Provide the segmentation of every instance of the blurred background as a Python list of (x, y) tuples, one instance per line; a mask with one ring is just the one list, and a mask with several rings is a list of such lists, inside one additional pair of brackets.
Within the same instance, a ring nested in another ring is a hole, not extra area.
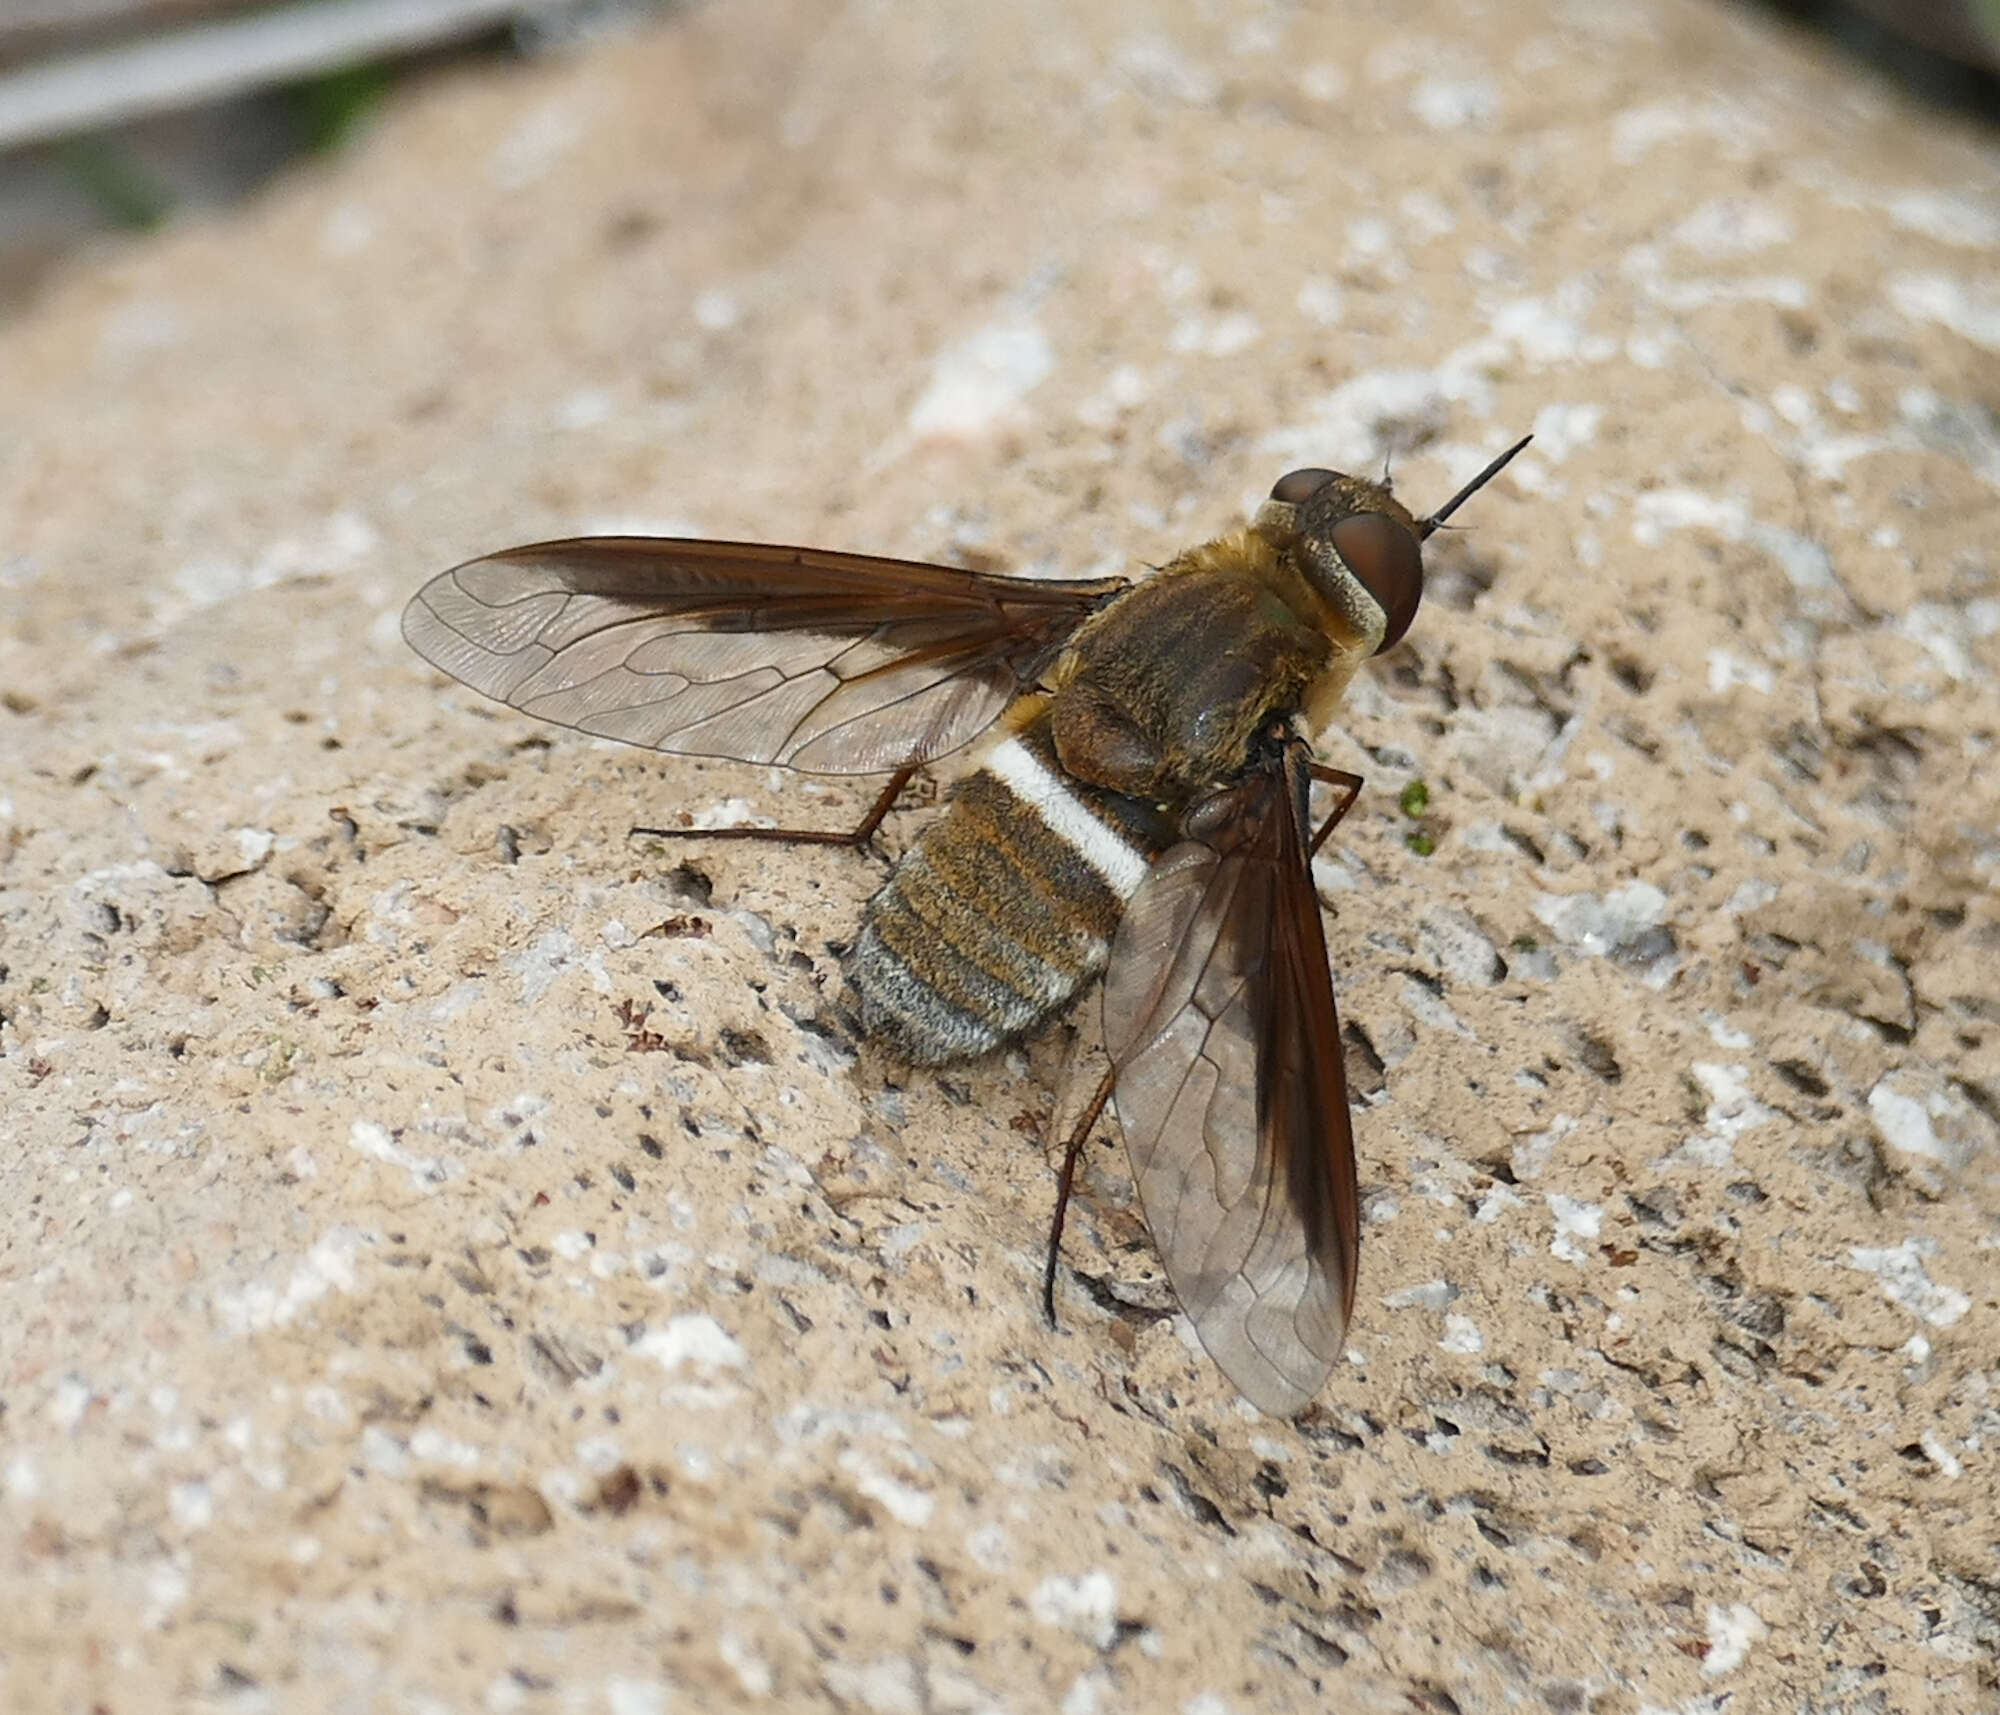
[[(242, 0), (0, 0), (0, 315), (26, 301), (59, 258), (77, 247), (156, 227), (180, 214), (227, 202), (293, 164), (341, 147), (397, 84), (469, 55), (533, 57), (587, 36), (627, 29), (675, 0), (307, 0), (275, 7)], [(1991, 124), (2000, 120), (2000, 0), (1762, 0), (1761, 8), (1828, 38), (1872, 76)]]
[(467, 56), (528, 58), (589, 35), (622, 29), (664, 8), (660, 0), (306, 0), (274, 7), (241, 0), (0, 0), (0, 314), (24, 302), (57, 259), (78, 246), (154, 228), (180, 214), (227, 203), (292, 165), (338, 148), (397, 84)]

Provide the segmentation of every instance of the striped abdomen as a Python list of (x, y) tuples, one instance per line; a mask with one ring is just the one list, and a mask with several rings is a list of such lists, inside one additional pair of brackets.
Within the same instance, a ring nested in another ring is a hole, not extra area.
[(975, 1058), (1029, 1032), (1065, 1006), (1101, 970), (1126, 903), (1172, 836), (1171, 821), (1148, 804), (1085, 785), (1064, 774), (1054, 755), (1046, 718), (1039, 715), (1018, 731), (1005, 733), (976, 771), (956, 786), (944, 815), (924, 831), (868, 906), (845, 969), (862, 1002), (864, 1026), (902, 1058), (925, 1065)]

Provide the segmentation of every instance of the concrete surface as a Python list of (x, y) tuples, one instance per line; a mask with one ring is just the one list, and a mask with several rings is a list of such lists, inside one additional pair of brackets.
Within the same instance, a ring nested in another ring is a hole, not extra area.
[[(411, 87), (353, 149), (240, 207), (72, 266), (0, 333), (0, 1690), (9, 1710), (835, 1710), (1944, 1712), (2000, 1707), (2000, 1275), (2000, 831), (1992, 749), (2000, 730), (2000, 149), (1878, 90), (1782, 27), (1701, 3), (821, 7), (760, 2), (700, 9), (529, 70), (482, 64)], [(1380, 464), (1422, 506), (1528, 426), (1539, 439), (1445, 540), (1412, 638), (1359, 685), (1324, 753), (1371, 783), (1320, 872), (1358, 1077), (1367, 1232), (1349, 1364), (1296, 1425), (1242, 1407), (1168, 1314), (1116, 1149), (1093, 1150), (1055, 1334), (1034, 1303), (1052, 1177), (1035, 1138), (1088, 1064), (1062, 1030), (993, 1066), (911, 1078), (844, 1041), (834, 952), (881, 870), (860, 856), (628, 842), (635, 820), (846, 817), (867, 791), (659, 758), (536, 727), (441, 680), (400, 646), (396, 615), (423, 576), (484, 548), (588, 528), (693, 529), (1077, 574), (1130, 569), (1229, 525), (1287, 467)]]

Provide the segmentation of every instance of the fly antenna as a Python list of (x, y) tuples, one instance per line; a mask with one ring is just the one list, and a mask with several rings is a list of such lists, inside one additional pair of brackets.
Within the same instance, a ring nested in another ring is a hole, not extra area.
[(1441, 507), (1428, 517), (1417, 522), (1418, 540), (1423, 541), (1438, 528), (1471, 496), (1493, 479), (1534, 438), (1530, 433), (1497, 457)]

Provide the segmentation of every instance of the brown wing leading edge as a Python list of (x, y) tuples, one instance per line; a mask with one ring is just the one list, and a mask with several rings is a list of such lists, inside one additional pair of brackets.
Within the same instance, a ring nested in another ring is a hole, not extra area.
[(1126, 579), (1038, 580), (1007, 578), (922, 563), (812, 549), (717, 541), (609, 537), (559, 541), (510, 549), (448, 570), (422, 587), (404, 612), (402, 633), (419, 655), (473, 688), (541, 719), (670, 753), (732, 759), (834, 774), (885, 772), (945, 755), (971, 741), (1023, 690), (1082, 620), (1129, 585)]
[(1359, 1237), (1358, 1189), (1340, 1036), (1318, 904), (1306, 856), (1305, 746), (1292, 740), (1268, 768), (1212, 801), (1213, 840), (1191, 839), (1165, 853), (1133, 898), (1111, 950), (1103, 993), (1105, 1039), (1115, 1067), (1115, 1104), (1145, 1215), (1176, 1294), (1210, 1356), (1247, 1399), (1269, 1413), (1289, 1417), (1315, 1397), (1339, 1356), (1354, 1300)]

